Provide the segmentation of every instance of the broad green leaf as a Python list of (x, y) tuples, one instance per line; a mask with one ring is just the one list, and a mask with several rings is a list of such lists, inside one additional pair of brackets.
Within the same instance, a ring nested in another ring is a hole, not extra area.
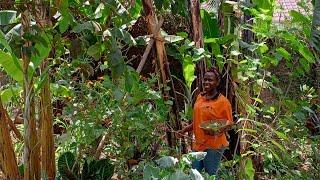
[(191, 152), (186, 155), (189, 156), (191, 160), (203, 160), (207, 154), (207, 152)]
[(16, 11), (8, 10), (4, 10), (0, 11), (0, 25), (6, 25), (14, 23), (16, 20), (16, 16), (17, 12)]
[(299, 61), (299, 63), (302, 67), (305, 72), (309, 72), (310, 70), (310, 63), (304, 58), (300, 58)]
[(3, 52), (5, 51), (0, 50), (0, 66), (2, 66), (8, 75), (12, 77), (15, 80), (19, 82), (22, 82), (23, 80), (23, 75), (21, 67), (21, 64), (15, 62), (14, 57), (13, 58), (10, 54)]
[(285, 134), (274, 129), (273, 128), (273, 132), (280, 138), (285, 139), (283, 140), (288, 140), (288, 138)]
[(68, 14), (66, 14), (60, 18), (59, 23), (59, 29), (61, 33), (64, 33), (69, 27), (71, 19), (71, 16)]
[(35, 48), (38, 53), (33, 53), (31, 57), (31, 61), (33, 62), (35, 68), (37, 68), (41, 63), (44, 60), (48, 57), (51, 50), (51, 46), (52, 38), (49, 34), (45, 34), (43, 33), (38, 35), (39, 36), (41, 36), (44, 41), (45, 42), (39, 42), (35, 44)]
[(112, 29), (107, 29), (107, 30), (103, 32), (103, 36), (105, 40), (107, 36), (108, 37), (112, 37), (117, 39), (121, 39), (128, 44), (132, 45), (136, 45), (136, 41), (135, 40), (128, 31), (118, 28), (110, 28)]
[(1, 91), (0, 92), (2, 102), (5, 104), (11, 101), (11, 98), (18, 95), (20, 91), (21, 92), (22, 91), (21, 87), (10, 87)]
[(165, 35), (164, 38), (166, 41), (172, 43), (180, 41), (184, 39), (183, 37), (172, 35)]
[(203, 34), (204, 38), (216, 38), (220, 35), (218, 22), (216, 17), (215, 17), (216, 15), (212, 13), (208, 13), (206, 10), (202, 9), (201, 8), (200, 12), (203, 28)]
[(158, 179), (160, 179), (160, 169), (156, 167), (150, 166), (152, 165), (147, 164), (144, 168), (143, 173), (143, 180)]
[(234, 50), (233, 50), (229, 53), (231, 53), (231, 55), (237, 56), (241, 54), (243, 54), (238, 51)]
[(272, 143), (278, 147), (281, 151), (286, 152), (285, 148), (280, 144), (277, 142), (273, 140), (271, 140)]
[(281, 47), (276, 49), (277, 53), (278, 53), (287, 60), (291, 60), (292, 59), (291, 55), (288, 51)]
[(245, 165), (245, 173), (248, 180), (254, 180), (255, 169), (253, 167), (252, 160), (250, 158), (246, 158)]
[(190, 88), (191, 88), (192, 83), (196, 77), (194, 74), (195, 72), (195, 65), (190, 56), (185, 56), (187, 57), (183, 58), (183, 73), (186, 83), (189, 89)]
[(10, 46), (5, 37), (5, 35), (0, 29), (0, 47), (1, 49), (1, 45), (8, 51), (11, 53), (12, 51)]
[(185, 180), (190, 178), (181, 170), (178, 170), (172, 174), (167, 178), (170, 180)]
[(110, 52), (107, 57), (108, 57), (108, 61), (111, 68), (113, 78), (117, 78), (121, 76), (125, 71), (126, 66), (125, 65), (124, 58), (123, 58), (121, 50), (118, 45), (114, 38), (112, 38), (111, 43), (111, 47), (109, 47)]
[(59, 17), (59, 23), (58, 21), (59, 27), (59, 29), (61, 33), (63, 33), (69, 28), (72, 18), (71, 14), (70, 13), (68, 8), (69, 6), (69, 4), (67, 0), (63, 1), (61, 1), (60, 11), (61, 15), (60, 19)]
[(179, 36), (183, 38), (188, 38), (188, 34), (185, 32), (178, 32), (176, 33), (178, 37)]
[(76, 162), (75, 160), (75, 156), (70, 152), (64, 152), (58, 159), (58, 163), (57, 167), (60, 174), (64, 179), (77, 179), (75, 174), (76, 174), (74, 170), (76, 169), (74, 167)]
[(131, 16), (136, 19), (140, 16), (140, 13), (142, 9), (143, 9), (141, 0), (137, 0), (134, 2), (136, 2), (133, 7), (131, 7), (129, 11)]
[(315, 59), (312, 53), (306, 46), (302, 45), (300, 45), (299, 48), (299, 50), (298, 50), (301, 55), (310, 63), (314, 63), (315, 61)]
[(66, 86), (58, 84), (52, 83), (50, 85), (50, 89), (54, 96), (57, 97), (68, 97), (72, 96), (72, 94), (71, 90), (66, 87)]
[(169, 168), (175, 166), (178, 161), (178, 159), (170, 156), (165, 156), (157, 160), (156, 161), (156, 162), (160, 167), (165, 168)]
[(190, 169), (189, 172), (189, 176), (191, 180), (204, 180), (203, 176), (199, 173), (200, 172), (195, 169)]
[(101, 54), (99, 53), (103, 52), (104, 48), (104, 45), (100, 43), (96, 43), (98, 44), (95, 44), (89, 47), (87, 51), (87, 54), (91, 56), (95, 56)]
[(292, 18), (293, 16), (292, 22), (296, 22), (306, 24), (311, 24), (311, 20), (307, 18), (307, 16), (302, 14), (302, 13), (299, 12), (295, 10), (291, 10), (289, 13)]
[(101, 29), (100, 24), (94, 21), (89, 21), (82, 23), (80, 25), (80, 23), (75, 26), (72, 31), (76, 33), (79, 33), (85, 30), (88, 30), (92, 32), (97, 32), (101, 31)]
[(260, 44), (259, 47), (259, 49), (260, 53), (264, 54), (265, 53), (269, 50), (268, 46), (264, 44)]

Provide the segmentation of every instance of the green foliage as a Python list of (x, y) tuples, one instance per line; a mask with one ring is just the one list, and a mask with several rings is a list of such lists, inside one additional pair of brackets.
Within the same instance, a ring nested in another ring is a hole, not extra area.
[(66, 152), (59, 157), (58, 162), (58, 170), (60, 174), (60, 176), (64, 179), (77, 179), (77, 173), (75, 173), (77, 168), (76, 166), (77, 166), (75, 159), (75, 156), (70, 152)]
[(85, 180), (106, 179), (111, 179), (112, 176), (114, 172), (114, 165), (112, 165), (109, 159), (91, 160), (89, 160), (89, 158), (84, 159), (84, 162), (82, 166), (82, 170), (80, 174), (79, 173), (80, 168), (79, 163), (80, 162), (76, 162), (76, 158), (73, 153), (69, 152), (64, 152), (66, 153), (61, 154), (58, 160), (58, 171), (61, 179), (78, 179)]
[[(196, 159), (200, 160), (204, 158), (206, 154), (205, 152), (194, 152), (192, 153), (186, 154), (182, 156), (180, 160), (177, 159), (171, 156), (165, 156), (159, 159), (154, 162), (148, 162), (140, 163), (138, 168), (139, 170), (139, 168), (143, 170), (142, 175), (143, 179), (152, 179), (156, 178), (161, 179), (179, 180), (188, 179), (196, 180), (211, 179), (215, 177), (209, 177), (209, 175), (205, 174), (199, 174), (201, 173), (194, 169), (191, 169), (191, 162)], [(139, 171), (138, 171), (136, 172), (135, 172), (137, 177), (141, 175)]]
[(22, 62), (16, 59), (17, 58), (10, 56), (12, 55), (1, 50), (0, 51), (0, 66), (3, 67), (7, 74), (13, 78), (15, 80), (19, 82), (22, 82), (23, 78), (23, 75), (21, 67)]
[(245, 162), (245, 171), (246, 179), (251, 180), (255, 179), (254, 178), (255, 171), (253, 167), (252, 161), (251, 159), (247, 159)]
[(315, 1), (314, 8), (312, 24), (311, 31), (311, 43), (314, 48), (318, 51), (320, 51), (320, 3), (319, 1)]

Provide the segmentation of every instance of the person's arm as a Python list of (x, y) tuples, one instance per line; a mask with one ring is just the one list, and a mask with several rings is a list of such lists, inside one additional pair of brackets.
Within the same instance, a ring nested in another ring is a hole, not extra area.
[(184, 134), (187, 132), (189, 132), (193, 130), (193, 121), (192, 123), (180, 130), (175, 133), (177, 133), (177, 137), (179, 138), (183, 137), (183, 133)]
[(181, 130), (182, 135), (183, 134), (187, 132), (189, 132), (193, 130), (193, 122)]
[(226, 106), (226, 115), (227, 123), (225, 127), (220, 130), (221, 134), (223, 132), (226, 132), (230, 130), (234, 124), (232, 114), (232, 108), (230, 103), (228, 102)]

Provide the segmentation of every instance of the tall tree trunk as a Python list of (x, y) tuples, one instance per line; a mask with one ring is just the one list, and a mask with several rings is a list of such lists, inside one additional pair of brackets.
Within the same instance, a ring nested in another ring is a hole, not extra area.
[[(49, 179), (55, 179), (55, 152), (53, 132), (53, 127), (52, 110), (50, 90), (50, 80), (48, 75), (44, 78), (43, 87), (40, 92), (40, 132), (41, 154), (41, 168), (48, 178)], [(40, 28), (44, 28), (52, 23), (47, 19), (46, 8), (46, 3), (42, 0), (36, 0), (36, 16), (37, 24)], [(47, 73), (45, 71), (48, 65), (48, 59), (45, 59), (42, 63), (40, 69), (41, 74)]]
[[(29, 57), (27, 55), (27, 47), (31, 46), (31, 43), (29, 41), (25, 41), (22, 49), (23, 69), (24, 79), (23, 83), (24, 99), (24, 111), (23, 115), (24, 123), (24, 138), (25, 142), (24, 151), (24, 159), (23, 157), (25, 167), (24, 172), (24, 180), (32, 180), (36, 179), (36, 180), (40, 179), (40, 154), (39, 149), (40, 145), (38, 142), (35, 115), (34, 92), (33, 87), (33, 77), (30, 77), (28, 73), (28, 69), (30, 61)], [(30, 13), (26, 10), (21, 14), (22, 24), (22, 31), (21, 35), (22, 35), (30, 30)]]
[(317, 91), (317, 93), (320, 97), (320, 83), (319, 85), (320, 79), (320, 58), (319, 60), (320, 52), (320, 0), (315, 0), (314, 8), (312, 25), (311, 36), (311, 44), (314, 50), (317, 55), (317, 60), (314, 64), (312, 69), (314, 78), (314, 84)]
[(313, 47), (314, 48), (318, 51), (320, 51), (320, 0), (315, 0), (313, 16), (312, 26), (311, 33), (311, 43)]
[(20, 178), (19, 175), (17, 162), (12, 144), (12, 141), (10, 135), (10, 131), (9, 131), (7, 123), (6, 122), (10, 119), (7, 115), (6, 109), (3, 106), (2, 101), (0, 96), (0, 146), (1, 166), (7, 179), (11, 180), (15, 180)]
[[(200, 1), (198, 0), (190, 0), (190, 7), (193, 31), (193, 39), (197, 48), (203, 48), (204, 46), (203, 33), (201, 20), (200, 11)], [(204, 59), (201, 60), (196, 63), (196, 73), (197, 77), (196, 84), (199, 89), (199, 91), (202, 91), (203, 90), (203, 86), (202, 81), (203, 83), (203, 77), (206, 70), (206, 65)]]

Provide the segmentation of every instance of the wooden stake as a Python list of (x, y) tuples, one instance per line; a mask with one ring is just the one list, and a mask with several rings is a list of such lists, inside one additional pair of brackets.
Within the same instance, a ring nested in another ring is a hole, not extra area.
[(139, 65), (136, 72), (141, 73), (143, 67), (146, 61), (151, 49), (152, 48), (155, 41), (156, 34), (158, 33), (162, 25), (164, 20), (162, 19), (160, 19), (160, 21), (156, 29), (153, 33), (153, 35), (150, 40), (143, 55)]

